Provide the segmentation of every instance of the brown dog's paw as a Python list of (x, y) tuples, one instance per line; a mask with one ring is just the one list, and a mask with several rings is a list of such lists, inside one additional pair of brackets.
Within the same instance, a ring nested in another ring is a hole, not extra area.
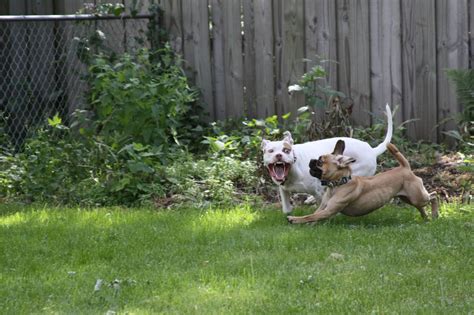
[(295, 219), (293, 216), (288, 216), (286, 217), (288, 222), (288, 223), (293, 224), (293, 223)]

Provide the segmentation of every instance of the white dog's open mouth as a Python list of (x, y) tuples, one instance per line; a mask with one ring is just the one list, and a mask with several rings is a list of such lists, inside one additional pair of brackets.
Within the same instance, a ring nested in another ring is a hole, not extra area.
[(271, 177), (275, 180), (281, 182), (285, 181), (285, 180), (288, 175), (290, 168), (291, 168), (291, 164), (282, 162), (278, 162), (270, 164), (267, 167), (269, 171)]

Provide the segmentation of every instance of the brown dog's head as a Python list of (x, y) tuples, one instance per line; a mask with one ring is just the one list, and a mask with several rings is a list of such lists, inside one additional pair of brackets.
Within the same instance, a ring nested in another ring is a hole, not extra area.
[(338, 140), (332, 153), (320, 156), (318, 159), (311, 159), (309, 164), (310, 170), (310, 174), (315, 177), (321, 180), (330, 181), (337, 180), (345, 176), (351, 176), (351, 171), (350, 164), (354, 163), (356, 160), (353, 158), (342, 155), (344, 151), (345, 147), (345, 142), (342, 140)]

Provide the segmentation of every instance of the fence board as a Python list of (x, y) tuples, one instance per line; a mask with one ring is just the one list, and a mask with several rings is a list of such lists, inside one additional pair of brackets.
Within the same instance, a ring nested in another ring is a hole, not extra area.
[(227, 117), (238, 118), (244, 116), (243, 75), (242, 37), (241, 34), (241, 10), (240, 1), (223, 1), (224, 25), (224, 55), (225, 71), (226, 111)]
[(281, 28), (281, 36), (282, 40), (281, 44), (280, 77), (279, 91), (277, 93), (277, 99), (279, 103), (278, 110), (280, 115), (290, 112), (295, 115), (298, 108), (304, 105), (304, 96), (300, 93), (295, 93), (290, 97), (288, 91), (288, 86), (296, 83), (304, 73), (304, 21), (304, 7), (297, 4), (298, 0), (284, 0), (281, 4), (281, 13), (283, 18)]
[[(306, 58), (310, 60), (306, 65), (306, 71), (309, 71), (314, 65), (318, 64), (318, 60), (326, 59), (331, 60), (322, 64), (319, 61), (319, 64), (323, 65), (328, 75), (327, 79), (324, 83), (329, 85), (333, 88), (337, 88), (337, 44), (336, 39), (337, 35), (336, 22), (336, 3), (332, 0), (315, 1), (309, 0), (305, 0), (305, 52)], [(318, 119), (324, 115), (325, 107), (314, 108)]]
[(162, 0), (162, 8), (165, 12), (164, 17), (164, 25), (169, 35), (169, 39), (170, 45), (173, 50), (180, 55), (183, 55), (183, 44), (182, 13), (181, 0)]
[(9, 2), (7, 1), (0, 1), (0, 15), (5, 15), (9, 14), (10, 10), (9, 6)]
[(182, 0), (182, 21), (183, 43), (183, 56), (186, 62), (184, 68), (186, 72), (193, 82), (195, 80), (195, 76), (194, 72), (195, 66), (194, 49), (195, 49), (193, 41), (194, 39), (194, 30), (192, 22), (193, 15), (192, 4), (193, 0)]
[(444, 131), (456, 129), (457, 125), (455, 119), (455, 115), (461, 111), (460, 106), (457, 101), (457, 96), (453, 85), (449, 82), (446, 71), (447, 69), (460, 68), (467, 68), (469, 64), (468, 27), (468, 5), (467, 0), (459, 0), (454, 2), (447, 0), (439, 0), (436, 7), (437, 13), (437, 47), (438, 53), (437, 57), (438, 77), (437, 85), (438, 99), (438, 121), (442, 124), (438, 130), (438, 136), (444, 138), (442, 131)]
[(30, 14), (35, 15), (48, 14), (52, 14), (53, 12), (53, 0), (45, 0), (41, 1), (33, 0), (26, 0), (26, 9), (29, 15)]
[(283, 23), (282, 2), (285, 0), (279, 0), (275, 1), (272, 1), (273, 7), (273, 23), (274, 45), (274, 58), (275, 94), (275, 114), (280, 115), (284, 112), (284, 98), (282, 95), (282, 93), (286, 92), (283, 86), (282, 72), (283, 58), (282, 50), (283, 36), (283, 32), (282, 27)]
[(182, 4), (184, 43), (183, 47), (184, 51), (184, 57), (189, 63), (188, 73), (191, 72), (197, 86), (200, 87), (204, 111), (209, 114), (211, 121), (214, 117), (211, 65), (209, 29), (208, 20), (209, 22), (207, 0), (183, 0)]
[(212, 84), (211, 61), (210, 43), (209, 32), (209, 13), (207, 0), (192, 0), (193, 20), (192, 24), (194, 29), (193, 45), (195, 45), (194, 52), (196, 76), (196, 80), (201, 88), (204, 110), (210, 114), (210, 119), (214, 121), (213, 90)]
[(421, 119), (412, 123), (407, 126), (407, 133), (411, 138), (415, 138), (436, 141), (437, 139), (433, 129), (437, 122), (436, 63), (436, 52), (435, 7), (434, 2), (419, 0), (402, 0), (402, 47), (403, 51), (402, 56), (404, 65), (403, 70), (403, 89), (404, 119)]
[(256, 94), (256, 117), (264, 118), (275, 114), (274, 99), (275, 96), (274, 91), (275, 86), (274, 79), (273, 56), (274, 58), (273, 49), (274, 42), (273, 39), (273, 28), (272, 17), (273, 13), (272, 0), (254, 0), (254, 12), (255, 30), (259, 30), (254, 34), (255, 54), (255, 76), (256, 80), (255, 84)]
[[(199, 87), (211, 119), (246, 116), (263, 118), (276, 113), (280, 115), (294, 111), (305, 102), (300, 92), (289, 98), (287, 88), (298, 80), (302, 74), (313, 66), (314, 62), (303, 63), (303, 58), (315, 59), (316, 54), (339, 62), (328, 64), (329, 84), (351, 97), (355, 105), (353, 115), (355, 124), (369, 125), (371, 121), (369, 112), (379, 113), (387, 101), (393, 105), (401, 103), (403, 108), (395, 117), (396, 122), (417, 118), (422, 120), (408, 125), (408, 133), (412, 138), (436, 140), (438, 135), (432, 128), (460, 109), (452, 88), (444, 73), (445, 68), (465, 69), (474, 67), (474, 0), (397, 0), (387, 1), (365, 0), (185, 0), (158, 0), (165, 12), (164, 25), (170, 32), (170, 45), (186, 60), (185, 69), (192, 83)], [(66, 12), (84, 1), (56, 0), (38, 1), (37, 0), (7, 1), (0, 8), (12, 14)], [(137, 0), (141, 11), (150, 4), (150, 0)], [(457, 127), (453, 124), (446, 124), (438, 132)], [(133, 37), (135, 31), (128, 32), (124, 42)], [(51, 53), (43, 45), (36, 49)], [(209, 25), (209, 13), (212, 13), (212, 29)], [(127, 6), (135, 0), (122, 0)], [(46, 68), (44, 70), (45, 81), (49, 81)], [(242, 21), (244, 26), (244, 38), (241, 33)], [(92, 0), (89, 2), (100, 3), (105, 1)]]
[[(402, 101), (401, 54), (401, 48), (400, 43), (401, 39), (400, 20), (400, 1), (386, 1), (370, 0), (370, 20), (371, 66), (372, 112), (380, 118), (385, 110), (385, 104), (389, 103), (393, 110), (396, 106), (400, 106)], [(402, 112), (400, 107), (394, 117), (394, 121), (399, 125), (402, 121)]]
[(79, 1), (75, 0), (65, 0), (61, 1), (56, 1), (55, 4), (55, 13), (58, 14), (74, 14), (79, 11), (79, 9), (83, 8), (83, 5), (84, 1), (82, 0)]
[(255, 44), (254, 46), (255, 38), (254, 2), (253, 0), (242, 0), (244, 31), (244, 82), (245, 110), (246, 116), (255, 117), (257, 113), (256, 102), (256, 91), (255, 87), (256, 83), (255, 72)]
[(368, 0), (338, 0), (337, 4), (338, 16), (338, 47), (339, 73), (339, 89), (352, 99), (354, 103), (353, 113), (352, 115), (354, 123), (358, 125), (370, 125), (370, 113), (371, 109), (370, 98), (371, 94), (370, 73), (370, 56), (369, 33), (369, 9)]
[(469, 55), (470, 65), (470, 69), (474, 69), (474, 0), (470, 0), (469, 5), (470, 10), (469, 13), (469, 38), (470, 46)]
[(211, 4), (212, 8), (212, 28), (213, 58), (212, 62), (213, 68), (214, 101), (215, 106), (214, 110), (216, 119), (221, 120), (226, 118), (225, 92), (224, 51), (224, 27), (223, 2), (224, 0), (212, 0)]

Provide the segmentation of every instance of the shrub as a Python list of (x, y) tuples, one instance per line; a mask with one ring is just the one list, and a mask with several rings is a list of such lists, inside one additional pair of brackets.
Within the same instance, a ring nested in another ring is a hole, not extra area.
[(103, 54), (96, 56), (89, 68), (88, 80), (90, 87), (88, 100), (90, 105), (87, 111), (80, 112), (82, 120), (87, 120), (87, 123), (82, 125), (82, 133), (86, 133), (100, 137), (111, 146), (118, 147), (126, 143), (139, 143), (159, 147), (166, 152), (173, 144), (182, 145), (190, 145), (195, 142), (192, 137), (200, 136), (194, 130), (198, 125), (195, 104), (197, 93), (187, 85), (187, 79), (173, 57), (172, 52), (168, 46), (158, 52), (161, 56), (159, 63), (152, 63), (150, 52), (146, 49), (139, 50), (135, 56), (125, 54), (114, 60)]
[(459, 122), (459, 130), (450, 130), (443, 133), (455, 139), (460, 144), (461, 150), (465, 151), (472, 150), (472, 146), (474, 145), (474, 70), (468, 69), (470, 70), (449, 70), (448, 75), (451, 80), (454, 83), (459, 100), (463, 106), (463, 110), (461, 114), (457, 119)]

